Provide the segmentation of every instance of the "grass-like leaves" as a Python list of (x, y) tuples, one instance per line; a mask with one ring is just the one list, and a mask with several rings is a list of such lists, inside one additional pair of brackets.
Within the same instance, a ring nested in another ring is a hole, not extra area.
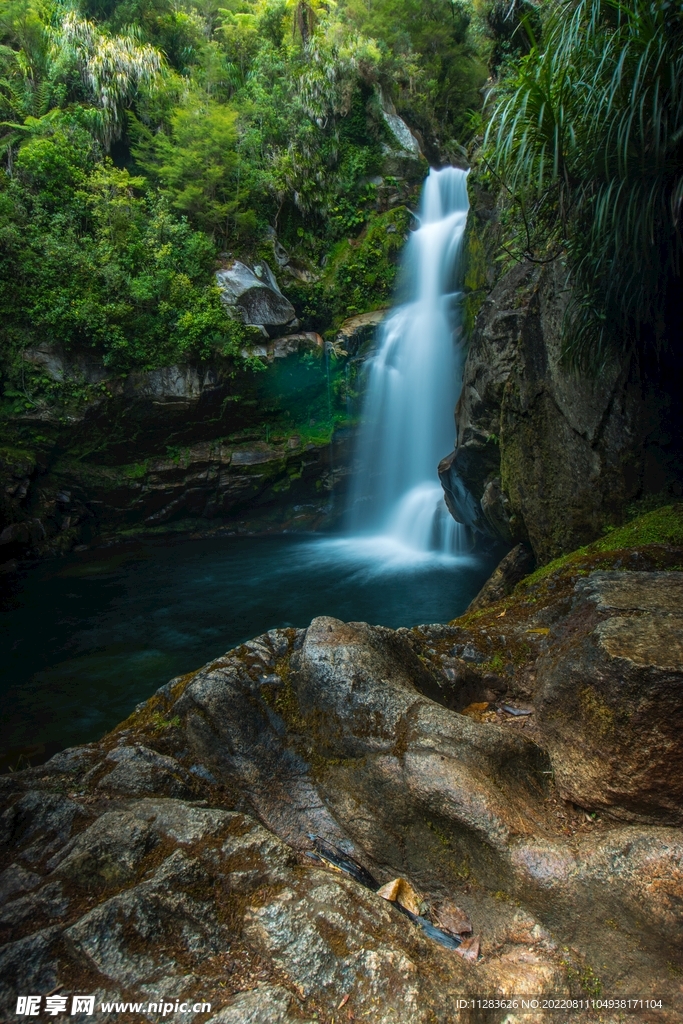
[(535, 46), (496, 90), (496, 103), (487, 130), (488, 159), (524, 208), (533, 209), (538, 243), (560, 245), (566, 250), (574, 280), (574, 297), (566, 327), (566, 355), (573, 365), (596, 370), (604, 363), (614, 345), (673, 345), (680, 328), (681, 212), (683, 201), (683, 4), (662, 0), (553, 0), (544, 29), (543, 46)]

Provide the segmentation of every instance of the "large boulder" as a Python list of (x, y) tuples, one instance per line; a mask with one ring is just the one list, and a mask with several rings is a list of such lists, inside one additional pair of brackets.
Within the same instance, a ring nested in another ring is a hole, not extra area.
[(280, 332), (287, 326), (294, 328), (298, 325), (294, 308), (281, 292), (274, 275), (265, 261), (254, 266), (253, 270), (238, 260), (234, 260), (226, 267), (216, 272), (216, 280), (224, 303), (235, 312), (246, 324), (261, 327), (266, 335)]
[[(631, 954), (614, 952), (612, 968), (599, 959), (615, 918), (646, 937), (654, 959), (645, 958), (631, 977), (662, 976), (655, 960), (683, 942), (675, 908), (683, 893), (677, 865), (683, 851), (680, 829), (620, 825), (606, 818), (590, 819), (560, 803), (538, 725), (523, 729), (531, 720), (501, 711), (481, 721), (448, 710), (463, 682), (456, 665), (470, 663), (486, 685), (493, 685), (491, 669), (497, 657), (478, 652), (479, 644), (490, 647), (495, 628), (485, 619), (479, 632), (457, 625), (396, 631), (321, 617), (306, 630), (263, 637), (198, 674), (167, 713), (184, 718), (193, 756), (209, 766), (214, 777), (229, 780), (274, 830), (302, 849), (310, 832), (323, 835), (368, 865), (379, 879), (405, 874), (422, 892), (455, 894), (471, 915), (491, 927), (485, 897), (468, 904), (466, 891), (509, 893), (559, 939), (575, 943), (615, 983)], [(523, 614), (513, 631), (536, 662), (548, 650), (550, 627), (536, 624), (539, 618), (568, 624), (566, 597), (562, 592), (556, 602)], [(650, 892), (660, 892), (656, 907), (650, 906)]]
[(387, 176), (400, 177), (410, 177), (420, 173), (424, 174), (428, 166), (418, 138), (399, 115), (389, 95), (379, 89), (378, 93), (379, 107), (389, 140), (383, 143), (383, 156), (382, 173)]
[(683, 823), (683, 572), (595, 572), (576, 585), (572, 611), (553, 646), (539, 659), (536, 703), (544, 744), (550, 753), (557, 785), (565, 797), (591, 810), (608, 810), (614, 815), (633, 820)]

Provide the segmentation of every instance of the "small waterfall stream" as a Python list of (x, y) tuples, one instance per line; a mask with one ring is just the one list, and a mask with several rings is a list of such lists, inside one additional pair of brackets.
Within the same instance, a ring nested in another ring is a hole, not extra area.
[(419, 228), (411, 234), (406, 250), (403, 271), (404, 301), (393, 309), (381, 327), (377, 352), (368, 365), (368, 379), (358, 443), (360, 471), (354, 480), (350, 516), (350, 532), (384, 538), (413, 553), (441, 552), (454, 554), (464, 550), (464, 529), (449, 516), (437, 476), (437, 463), (452, 448), (453, 412), (460, 385), (461, 357), (457, 339), (460, 329), (460, 300), (458, 272), (469, 203), (466, 172), (449, 167), (439, 171), (431, 170), (425, 183), (419, 216)]

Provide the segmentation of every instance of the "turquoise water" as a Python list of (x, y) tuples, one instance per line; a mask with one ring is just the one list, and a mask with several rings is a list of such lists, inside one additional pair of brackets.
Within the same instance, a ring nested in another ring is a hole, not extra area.
[(194, 669), (250, 637), (277, 626), (306, 626), (314, 616), (325, 614), (348, 620), (363, 620), (392, 627), (447, 620), (462, 612), (493, 567), (481, 558), (410, 552), (380, 538), (345, 540), (287, 535), (183, 541), (171, 544), (151, 544), (76, 555), (41, 563), (10, 579), (0, 618), (3, 722), (0, 752), (5, 764), (16, 764), (20, 751), (35, 764), (59, 748), (97, 739), (170, 678)]

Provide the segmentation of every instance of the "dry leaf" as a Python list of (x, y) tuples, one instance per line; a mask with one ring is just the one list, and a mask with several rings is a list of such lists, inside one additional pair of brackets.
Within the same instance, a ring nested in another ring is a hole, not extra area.
[(455, 951), (459, 955), (468, 961), (476, 961), (479, 955), (480, 945), (480, 939), (473, 935), (472, 936), (464, 940)]
[(350, 998), (350, 994), (346, 994), (342, 999), (337, 1008), (337, 1010), (341, 1010), (346, 1004)]
[(409, 882), (402, 878), (397, 878), (383, 886), (377, 891), (377, 895), (390, 902), (398, 902), (406, 909), (419, 917), (420, 900)]
[(504, 617), (506, 614), (506, 610), (505, 608), (502, 612), (497, 615), (497, 617)]
[(490, 706), (490, 702), (479, 702), (477, 703), (472, 703), (459, 713), (465, 716), (474, 717), (480, 715), (488, 710)]
[(450, 901), (444, 901), (438, 909), (435, 916), (434, 923), (443, 930), (453, 935), (471, 934), (473, 930), (472, 925), (466, 913), (460, 908)]

